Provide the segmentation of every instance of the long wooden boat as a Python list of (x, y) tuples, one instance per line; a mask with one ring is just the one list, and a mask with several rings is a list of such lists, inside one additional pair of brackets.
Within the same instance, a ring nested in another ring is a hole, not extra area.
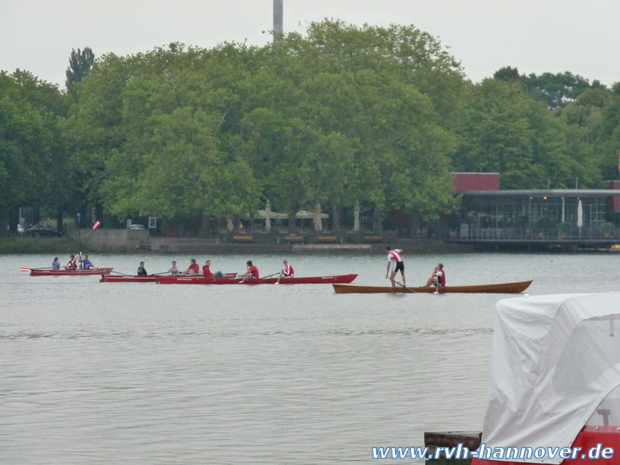
[[(250, 279), (245, 281), (241, 278), (205, 278), (202, 276), (157, 276), (157, 282), (161, 284), (213, 284), (217, 285), (224, 284), (247, 284), (251, 285), (264, 284), (273, 284), (278, 283), (278, 277), (259, 279)], [(316, 277), (305, 277), (283, 278), (279, 279), (279, 284), (322, 284), (351, 283), (357, 276), (357, 274), (349, 274), (347, 275), (324, 276)]]
[(40, 269), (30, 269), (30, 276), (76, 276), (99, 275), (108, 275), (114, 268), (95, 268), (97, 269), (79, 270), (62, 270)]
[[(529, 281), (495, 284), (463, 286), (448, 286), (439, 288), (439, 293), (493, 293), (516, 294), (525, 291), (533, 281)], [(404, 287), (400, 286), (395, 288), (382, 286), (369, 286), (347, 285), (334, 284), (333, 286), (336, 293), (340, 294), (353, 293), (435, 293), (437, 289), (434, 287)]]

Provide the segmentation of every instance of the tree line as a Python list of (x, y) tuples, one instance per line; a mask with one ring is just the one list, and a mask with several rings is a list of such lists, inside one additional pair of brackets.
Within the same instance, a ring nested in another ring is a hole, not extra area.
[(610, 88), (569, 73), (521, 76), (517, 69), (506, 67), (479, 83), (469, 82), (458, 60), (435, 38), (413, 26), (359, 27), (328, 20), (310, 25), (305, 34), (289, 33), (276, 43), (254, 48), (242, 43), (225, 43), (208, 50), (175, 43), (131, 56), (104, 55), (96, 58), (89, 48), (72, 53), (64, 92), (24, 71), (0, 72), (0, 234), (17, 225), (17, 208), (30, 205), (61, 218), (95, 206), (98, 217), (123, 218), (150, 215), (171, 218), (233, 217), (252, 218), (268, 199), (274, 211), (292, 214), (299, 209), (331, 208), (334, 229), (340, 229), (340, 212), (357, 206), (374, 211), (377, 226), (390, 212), (399, 211), (425, 221), (456, 211), (460, 200), (451, 193), (451, 171), (500, 172), (502, 189), (568, 188), (579, 178), (579, 188), (604, 188), (608, 179), (617, 179), (620, 150), (620, 82)]

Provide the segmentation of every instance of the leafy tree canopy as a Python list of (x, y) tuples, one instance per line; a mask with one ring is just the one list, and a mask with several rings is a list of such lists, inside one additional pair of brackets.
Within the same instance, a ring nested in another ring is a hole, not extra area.
[(79, 50), (72, 49), (72, 50), (69, 60), (69, 66), (66, 71), (66, 79), (65, 83), (67, 88), (68, 89), (75, 84), (82, 82), (89, 73), (91, 68), (93, 65), (95, 60), (95, 56), (91, 48), (85, 46), (84, 50), (77, 49)]

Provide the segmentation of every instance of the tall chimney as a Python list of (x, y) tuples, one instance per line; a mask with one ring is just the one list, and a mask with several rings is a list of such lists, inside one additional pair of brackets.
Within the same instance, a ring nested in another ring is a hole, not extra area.
[(283, 0), (273, 0), (273, 40), (275, 44), (280, 41), (282, 37), (283, 33)]

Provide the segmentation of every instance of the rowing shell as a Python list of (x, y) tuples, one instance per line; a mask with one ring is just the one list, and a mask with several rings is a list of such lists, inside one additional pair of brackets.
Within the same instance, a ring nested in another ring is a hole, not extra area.
[[(448, 286), (439, 288), (439, 293), (495, 293), (516, 294), (525, 291), (533, 281), (529, 281), (495, 284), (464, 286)], [(335, 284), (333, 286), (336, 293), (340, 294), (353, 293), (433, 293), (437, 291), (436, 287), (396, 287), (345, 285)]]
[(263, 284), (276, 284), (279, 279), (279, 284), (326, 284), (351, 283), (357, 276), (357, 274), (311, 277), (278, 278), (254, 279), (249, 279), (245, 281), (241, 278), (205, 278), (201, 276), (158, 276), (157, 282), (161, 284), (212, 284), (216, 285), (225, 284), (248, 284), (252, 285)]
[(74, 276), (97, 275), (108, 275), (114, 268), (95, 268), (97, 269), (79, 270), (61, 270), (39, 269), (30, 269), (30, 276)]
[[(128, 282), (137, 283), (135, 282), (144, 283), (154, 283), (158, 281), (158, 278), (163, 277), (159, 275), (149, 275), (145, 276), (131, 275), (107, 275), (109, 276), (102, 275), (100, 282), (113, 283), (130, 283)], [(225, 278), (233, 278), (238, 275), (235, 273), (224, 273)], [(194, 276), (184, 276), (185, 278), (189, 278), (194, 279), (199, 278), (204, 279), (204, 276), (200, 275), (196, 275)], [(177, 275), (173, 276), (167, 276), (172, 278), (176, 277), (180, 277), (183, 275)]]
[(118, 283), (123, 282), (127, 283), (128, 282), (137, 282), (148, 283), (146, 282), (155, 283), (157, 280), (157, 276), (143, 276), (121, 275), (102, 275), (100, 282)]

